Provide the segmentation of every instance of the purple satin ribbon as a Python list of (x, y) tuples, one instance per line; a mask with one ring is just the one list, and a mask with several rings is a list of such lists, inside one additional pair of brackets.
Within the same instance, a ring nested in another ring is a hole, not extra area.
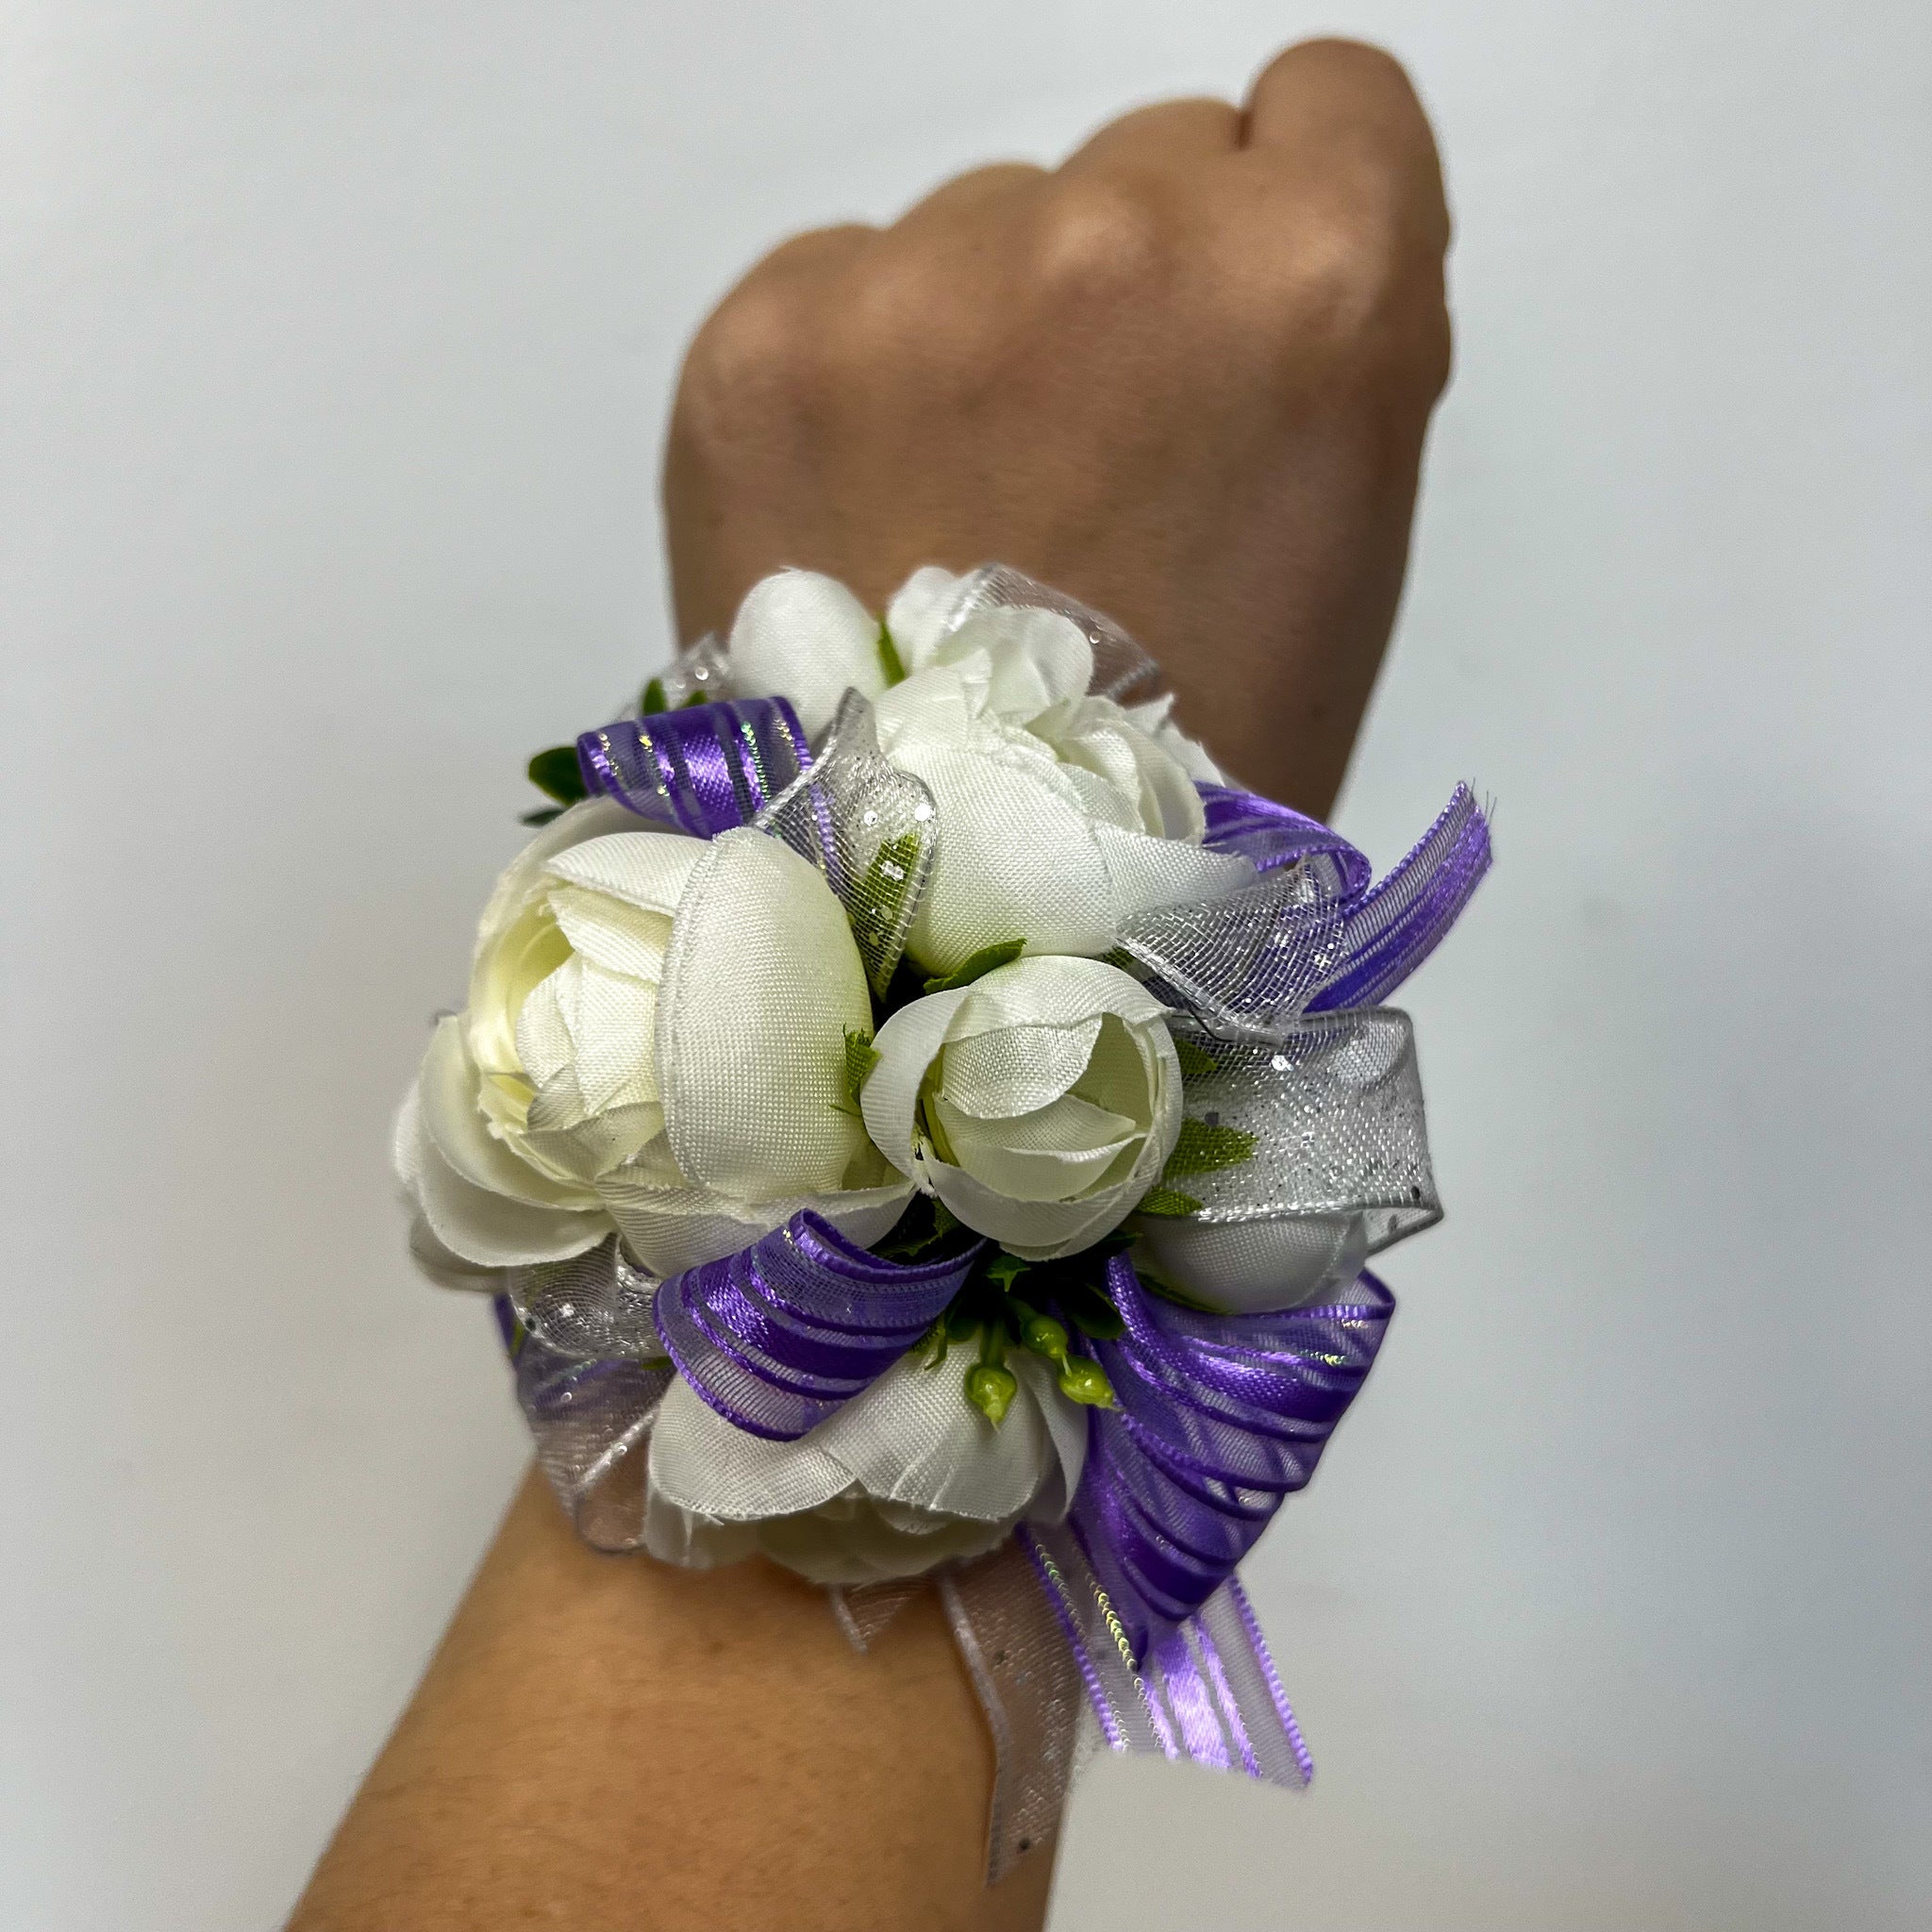
[(581, 735), (577, 741), (578, 763), (590, 794), (611, 797), (635, 813), (705, 839), (748, 824), (812, 763), (807, 738), (789, 702), (774, 697), (724, 701), (614, 723)]
[(1109, 1290), (1126, 1325), (1123, 1337), (1092, 1345), (1115, 1390), (1119, 1407), (1092, 1413), (1083, 1481), (1065, 1523), (1021, 1526), (1018, 1537), (1062, 1632), (1107, 1743), (1118, 1751), (1151, 1751), (1291, 1787), (1307, 1783), (1313, 1763), (1235, 1569), (1289, 1493), (1304, 1485), (1372, 1364), (1395, 1305), (1386, 1287), (1367, 1272), (1343, 1294), (1306, 1307), (1244, 1316), (1216, 1316), (1181, 1307), (1145, 1291), (1124, 1256), (1109, 1263)]
[(1491, 863), (1488, 821), (1468, 788), (1459, 785), (1429, 831), (1383, 879), (1371, 885), (1368, 862), (1359, 852), (1318, 823), (1252, 793), (1198, 785), (1209, 820), (1206, 844), (1247, 855), (1264, 875), (1258, 886), (1205, 908), (1158, 908), (1123, 938), (1153, 968), (1156, 986), (1211, 1024), (1224, 1017), (1274, 1024), (1298, 1013), (1380, 1004), (1426, 959), (1451, 928)]
[(1288, 1494), (1303, 1486), (1374, 1361), (1395, 1304), (1377, 1277), (1365, 1271), (1345, 1293), (1308, 1307), (1248, 1315), (1215, 1315), (1182, 1307), (1142, 1289), (1126, 1256), (1109, 1263), (1108, 1291), (1126, 1325), (1122, 1337), (1091, 1345), (1114, 1388), (1118, 1407), (1095, 1411), (1090, 1423), (1089, 1461), (1068, 1522), (1110, 1596), (1137, 1656), (1200, 1609), (1228, 1579)]
[(1365, 855), (1324, 824), (1288, 807), (1249, 791), (1208, 783), (1196, 783), (1207, 821), (1203, 842), (1209, 849), (1233, 852), (1248, 858), (1261, 875), (1298, 862), (1307, 866), (1316, 891), (1322, 898), (1345, 899), (1360, 893), (1370, 885), (1374, 870)]
[(1467, 788), (1458, 786), (1446, 808), (1421, 841), (1382, 880), (1343, 909), (1342, 966), (1308, 1003), (1309, 1011), (1380, 1005), (1427, 958), (1455, 923), (1492, 862), (1488, 820)]
[(655, 1321), (664, 1345), (682, 1375), (715, 1411), (746, 1432), (770, 1440), (794, 1441), (866, 1388), (922, 1338), (965, 1282), (984, 1243), (941, 1262), (902, 1266), (858, 1248), (808, 1209), (736, 1255), (699, 1266), (664, 1282), (655, 1301)]

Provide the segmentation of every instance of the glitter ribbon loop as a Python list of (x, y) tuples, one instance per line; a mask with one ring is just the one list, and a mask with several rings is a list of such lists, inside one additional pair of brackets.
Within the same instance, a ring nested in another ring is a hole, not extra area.
[(1208, 783), (1196, 783), (1207, 821), (1203, 843), (1209, 848), (1245, 855), (1263, 876), (1291, 865), (1301, 865), (1312, 897), (1345, 900), (1367, 889), (1374, 872), (1366, 856), (1323, 823), (1254, 792)]
[(1146, 969), (1154, 987), (1209, 1030), (1229, 1037), (1265, 1037), (1306, 1012), (1380, 1004), (1427, 958), (1453, 924), (1491, 862), (1487, 819), (1468, 788), (1459, 785), (1435, 824), (1385, 879), (1372, 885), (1361, 854), (1316, 823), (1253, 795), (1200, 787), (1210, 815), (1208, 842), (1245, 853), (1263, 874), (1257, 885), (1213, 903), (1158, 908), (1125, 922), (1120, 936), (1121, 950)]
[(742, 1251), (674, 1276), (658, 1289), (654, 1310), (658, 1335), (678, 1371), (713, 1410), (750, 1434), (775, 1441), (794, 1441), (875, 1380), (925, 1333), (965, 1282), (983, 1245), (933, 1263), (900, 1265), (858, 1248), (808, 1209)]
[(578, 763), (590, 794), (609, 796), (633, 812), (703, 839), (751, 823), (811, 764), (808, 740), (791, 705), (781, 697), (727, 700), (613, 723), (581, 735), (577, 741)]

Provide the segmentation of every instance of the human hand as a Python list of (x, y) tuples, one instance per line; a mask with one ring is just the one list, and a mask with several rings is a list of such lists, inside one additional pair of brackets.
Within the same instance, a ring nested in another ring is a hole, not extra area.
[(663, 487), (675, 600), (683, 636), (725, 629), (741, 593), (762, 574), (791, 563), (840, 576), (876, 608), (917, 565), (1006, 561), (1112, 614), (1161, 660), (1188, 728), (1242, 780), (1319, 815), (1331, 806), (1395, 615), (1426, 423), (1450, 361), (1442, 269), (1449, 222), (1430, 128), (1400, 67), (1357, 43), (1315, 41), (1286, 51), (1261, 74), (1241, 110), (1216, 100), (1180, 100), (1141, 109), (1105, 127), (1056, 172), (1017, 163), (978, 169), (945, 185), (890, 227), (841, 226), (795, 237), (760, 262), (720, 305), (691, 345), (671, 421)]

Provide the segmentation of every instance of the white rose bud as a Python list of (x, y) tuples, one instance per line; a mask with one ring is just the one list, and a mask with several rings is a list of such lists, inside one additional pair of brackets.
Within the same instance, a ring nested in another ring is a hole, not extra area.
[(1173, 693), (1164, 693), (1157, 699), (1124, 708), (1129, 720), (1185, 769), (1191, 777), (1203, 783), (1224, 786), (1231, 783), (1199, 741), (1188, 736), (1172, 720)]
[(1046, 1259), (1089, 1246), (1113, 1229), (1155, 1183), (1173, 1150), (1181, 1124), (1181, 1074), (1161, 1004), (1138, 982), (1111, 966), (1083, 958), (1024, 958), (962, 988), (916, 1000), (891, 1016), (874, 1042), (879, 1058), (860, 1096), (868, 1130), (886, 1157), (970, 1226), (1026, 1258)]
[(600, 800), (573, 809), (531, 844), (505, 874), (483, 916), (466, 1013), (440, 1023), (398, 1128), (398, 1167), (437, 1242), (465, 1262), (495, 1268), (580, 1253), (617, 1227), (644, 1267), (666, 1274), (742, 1247), (804, 1206), (816, 1207), (862, 1244), (884, 1234), (908, 1195), (866, 1140), (845, 1092), (846, 1033), (872, 1024), (864, 970), (841, 908), (817, 871), (776, 841), (746, 828), (707, 841), (652, 828)]
[(1092, 648), (1078, 624), (1044, 608), (987, 608), (948, 631), (964, 580), (931, 566), (909, 577), (888, 608), (885, 627), (841, 583), (814, 572), (784, 571), (752, 587), (731, 631), (729, 675), (736, 693), (786, 696), (814, 738), (826, 726), (845, 689), (857, 689), (874, 703), (881, 751), (929, 787), (941, 830), (934, 875), (908, 940), (908, 956), (932, 974), (949, 974), (982, 947), (1023, 939), (1032, 952), (1102, 957), (1114, 946), (1122, 920), (1142, 908), (1223, 896), (1255, 883), (1246, 859), (1202, 847), (1205, 820), (1194, 779), (1221, 777), (1203, 751), (1170, 722), (1168, 698), (1129, 708), (1087, 693), (1093, 675)]
[(964, 580), (934, 566), (916, 571), (891, 601), (883, 625), (844, 585), (823, 574), (794, 569), (773, 574), (755, 584), (741, 604), (729, 639), (729, 679), (735, 695), (781, 695), (791, 702), (808, 736), (815, 739), (829, 724), (848, 688), (874, 701), (893, 683), (930, 662), (941, 641), (941, 627)]
[(982, 611), (940, 644), (926, 668), (883, 693), (875, 702), (879, 744), (892, 763), (924, 780), (935, 803), (940, 839), (932, 879), (908, 940), (908, 953), (930, 973), (943, 975), (987, 946), (1023, 939), (1030, 952), (1100, 957), (1111, 950), (1126, 917), (1153, 907), (1219, 898), (1256, 883), (1247, 859), (1203, 848), (1204, 811), (1188, 768), (1114, 702), (1084, 694), (1091, 675), (1091, 647), (1073, 621), (1048, 610), (1026, 608)]
[(1059, 1393), (1045, 1364), (1019, 1351), (1009, 1359), (1018, 1382), (1013, 1406), (996, 1429), (961, 1397), (958, 1372), (932, 1373), (916, 1352), (901, 1358), (874, 1384), (795, 1442), (772, 1441), (747, 1435), (719, 1416), (681, 1378), (672, 1382), (651, 1434), (644, 1537), (653, 1555), (690, 1567), (711, 1567), (759, 1553), (822, 1584), (856, 1584), (920, 1574), (943, 1561), (967, 1559), (997, 1546), (1019, 1520), (1058, 1521), (1065, 1514), (1081, 1476), (1087, 1435), (1086, 1414)]

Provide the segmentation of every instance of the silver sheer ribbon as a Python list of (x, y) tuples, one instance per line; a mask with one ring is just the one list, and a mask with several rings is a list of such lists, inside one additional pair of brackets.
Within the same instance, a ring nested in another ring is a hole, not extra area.
[(858, 691), (847, 691), (814, 762), (753, 820), (755, 825), (779, 839), (818, 866), (844, 905), (874, 993), (882, 996), (899, 961), (933, 866), (938, 829), (932, 797), (922, 780), (892, 766), (878, 750), (872, 707)]

